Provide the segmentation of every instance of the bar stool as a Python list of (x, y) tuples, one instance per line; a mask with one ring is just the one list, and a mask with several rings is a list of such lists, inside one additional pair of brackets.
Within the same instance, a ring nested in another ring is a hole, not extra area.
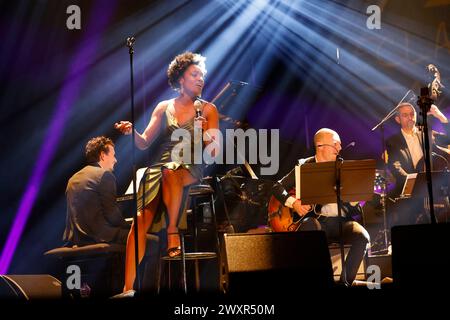
[[(216, 228), (216, 219), (214, 203), (214, 190), (210, 185), (202, 184), (188, 186), (184, 192), (184, 203), (180, 209), (180, 215), (185, 214), (190, 215), (192, 224), (192, 234), (186, 231), (180, 230), (180, 237), (181, 255), (174, 257), (164, 256), (160, 258), (160, 270), (164, 270), (163, 265), (165, 262), (168, 266), (168, 286), (170, 289), (172, 285), (171, 276), (171, 262), (181, 262), (181, 276), (182, 290), (187, 294), (187, 282), (186, 261), (193, 261), (195, 264), (195, 287), (198, 292), (200, 288), (199, 261), (209, 259), (217, 259), (219, 252), (219, 241), (216, 229), (214, 231), (215, 252), (209, 251), (198, 251), (198, 239), (199, 225), (198, 220), (199, 216), (198, 207), (203, 206), (202, 224), (211, 224)], [(186, 246), (185, 239), (191, 235), (193, 242), (193, 252), (186, 252)], [(199, 204), (199, 200), (206, 198), (209, 202)], [(161, 283), (161, 277), (164, 272), (160, 272), (160, 277), (159, 286)]]

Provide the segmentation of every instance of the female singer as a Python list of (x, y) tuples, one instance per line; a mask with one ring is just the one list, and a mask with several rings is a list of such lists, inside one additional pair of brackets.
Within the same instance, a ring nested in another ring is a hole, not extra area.
[[(205, 102), (199, 103), (196, 99), (201, 96), (204, 85), (204, 78), (206, 74), (205, 57), (191, 52), (186, 52), (175, 57), (168, 67), (167, 73), (170, 86), (178, 92), (178, 97), (160, 102), (154, 110), (148, 125), (142, 135), (135, 131), (135, 145), (142, 150), (147, 149), (157, 137), (161, 137), (158, 155), (158, 161), (148, 167), (139, 187), (138, 196), (138, 236), (139, 264), (144, 256), (146, 241), (146, 234), (149, 229), (154, 233), (166, 227), (167, 231), (167, 253), (171, 258), (181, 254), (180, 240), (178, 228), (186, 224), (186, 217), (179, 216), (183, 192), (183, 188), (199, 181), (202, 177), (202, 166), (193, 162), (188, 163), (172, 158), (171, 153), (178, 142), (171, 139), (172, 131), (179, 129), (186, 129), (193, 138), (194, 126), (194, 120), (200, 120), (203, 130), (218, 129), (218, 113), (216, 108), (213, 104)], [(135, 252), (134, 225), (132, 225), (127, 241), (125, 269), (125, 279), (124, 292), (132, 290), (135, 278)], [(121, 121), (114, 126), (124, 134), (131, 134), (132, 123), (125, 121)], [(193, 149), (194, 138), (190, 147)], [(202, 110), (198, 110), (200, 104)], [(195, 114), (201, 112), (201, 116)]]

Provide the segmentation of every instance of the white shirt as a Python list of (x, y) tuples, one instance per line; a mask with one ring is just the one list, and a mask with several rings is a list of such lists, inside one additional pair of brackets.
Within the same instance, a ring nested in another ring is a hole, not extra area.
[[(338, 216), (338, 212), (337, 203), (330, 203), (322, 206), (320, 213), (318, 212), (315, 213), (321, 215), (319, 216), (330, 217), (336, 217)], [(291, 208), (293, 203), (296, 199), (293, 197), (289, 197), (286, 202), (285, 205)], [(341, 211), (343, 218), (347, 215), (341, 207)], [(355, 206), (359, 203), (357, 202), (350, 202), (350, 205)]]
[(416, 127), (415, 129), (414, 127), (412, 135), (407, 133), (402, 129), (401, 128), (402, 135), (403, 135), (405, 139), (412, 158), (414, 168), (416, 168), (417, 164), (422, 157), (423, 157), (423, 153), (421, 143), (420, 144), (418, 133)]
[[(336, 217), (338, 216), (338, 212), (337, 203), (331, 203), (322, 206), (320, 214), (321, 216), (330, 217)], [(345, 216), (345, 213), (343, 212), (341, 207), (342, 216)]]

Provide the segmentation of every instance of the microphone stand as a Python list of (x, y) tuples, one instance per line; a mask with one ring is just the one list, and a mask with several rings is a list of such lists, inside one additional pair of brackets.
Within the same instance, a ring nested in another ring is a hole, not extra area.
[(337, 206), (339, 221), (339, 229), (340, 247), (341, 261), (342, 271), (341, 273), (343, 282), (345, 286), (351, 286), (347, 282), (346, 266), (345, 261), (344, 243), (343, 236), (342, 215), (341, 208), (342, 210), (341, 195), (341, 168), (344, 160), (339, 153), (335, 161), (335, 172), (336, 186)]
[(394, 108), (379, 122), (376, 126), (371, 129), (371, 131), (375, 131), (377, 128), (381, 126), (394, 115), (397, 110), (399, 106), (409, 94), (410, 94), (411, 90), (408, 90), (407, 92)]
[(404, 100), (411, 92), (409, 89), (406, 93), (393, 109), (374, 127), (370, 131), (374, 131), (380, 127), (381, 137), (381, 141), (383, 156), (383, 171), (385, 182), (383, 188), (383, 193), (381, 203), (382, 207), (383, 219), (383, 230), (385, 245), (387, 251), (389, 246), (387, 224), (387, 171), (386, 152), (386, 145), (384, 129), (384, 123), (392, 117), (396, 112), (400, 105)]
[(138, 237), (138, 226), (137, 205), (136, 170), (137, 171), (135, 149), (136, 151), (135, 140), (135, 130), (134, 97), (134, 85), (133, 62), (133, 58), (134, 50), (133, 46), (136, 39), (132, 36), (127, 38), (126, 45), (129, 49), (130, 61), (130, 83), (131, 105), (131, 114), (132, 132), (131, 136), (132, 140), (132, 166), (133, 188), (133, 212), (134, 230), (135, 260), (135, 271), (136, 291), (139, 295), (141, 288), (141, 283), (138, 270), (139, 270), (139, 260)]
[(427, 115), (434, 101), (429, 96), (428, 86), (421, 89), (421, 94), (418, 98), (417, 103), (421, 110), (423, 130), (425, 151), (424, 149), (425, 168), (429, 201), (431, 224), (436, 224), (436, 218), (434, 212), (434, 205), (432, 187), (431, 164), (430, 153), (430, 149), (429, 134), (427, 120)]

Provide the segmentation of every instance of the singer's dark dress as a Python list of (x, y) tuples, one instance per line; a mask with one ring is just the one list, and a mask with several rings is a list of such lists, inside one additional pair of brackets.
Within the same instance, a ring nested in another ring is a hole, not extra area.
[[(184, 163), (180, 161), (172, 161), (171, 153), (174, 148), (181, 141), (171, 141), (171, 135), (177, 129), (186, 129), (193, 138), (194, 126), (194, 117), (184, 124), (180, 125), (174, 115), (168, 110), (174, 102), (173, 98), (169, 102), (164, 113), (163, 124), (161, 131), (161, 139), (159, 139), (160, 145), (157, 152), (157, 157), (158, 161), (150, 165), (145, 172), (144, 177), (141, 181), (138, 191), (138, 210), (142, 209), (144, 202), (144, 207), (148, 206), (162, 190), (162, 172), (163, 168), (174, 170), (181, 168), (188, 169), (192, 176), (200, 180), (202, 177), (202, 166), (198, 164), (193, 164), (194, 138), (191, 139), (191, 155), (192, 163)], [(149, 232), (158, 232), (163, 229), (168, 225), (168, 218), (161, 196), (160, 203)], [(181, 230), (186, 228), (186, 216), (184, 215), (178, 219), (178, 226)]]

